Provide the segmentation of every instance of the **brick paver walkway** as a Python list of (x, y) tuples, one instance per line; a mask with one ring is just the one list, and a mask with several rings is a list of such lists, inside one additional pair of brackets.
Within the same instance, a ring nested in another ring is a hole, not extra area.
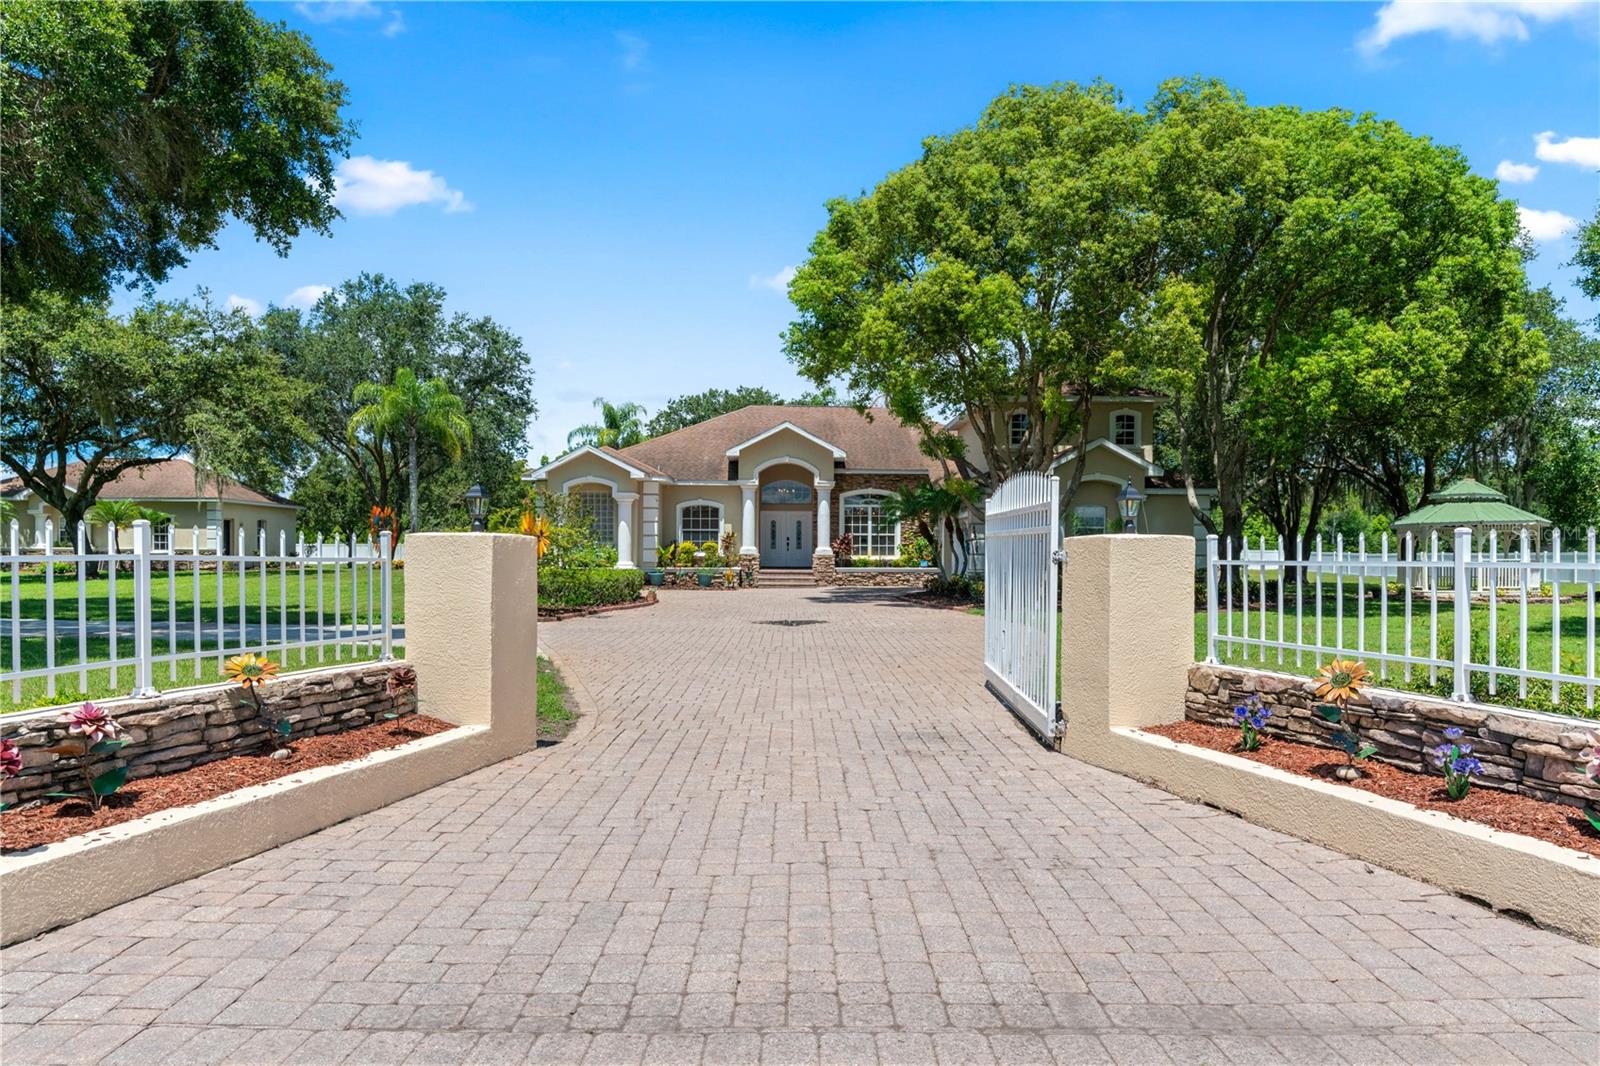
[(541, 636), (581, 687), (588, 716), (575, 738), (3, 952), (5, 1066), (55, 1062), (244, 1063), (752, 1062), (1024, 1063), (1600, 1062), (1600, 953), (1397, 876), (1044, 751), (980, 688), (981, 619), (905, 605), (891, 594), (764, 590), (748, 593), (668, 593), (659, 607), (546, 626)]

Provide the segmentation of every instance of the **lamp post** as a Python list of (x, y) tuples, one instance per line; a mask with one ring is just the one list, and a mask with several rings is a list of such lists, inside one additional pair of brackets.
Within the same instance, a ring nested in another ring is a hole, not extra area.
[(1117, 505), (1123, 521), (1123, 533), (1128, 534), (1134, 533), (1138, 514), (1146, 496), (1133, 486), (1131, 479), (1127, 479), (1123, 488), (1117, 495)]
[(471, 532), (486, 532), (486, 512), (488, 496), (479, 484), (475, 484), (463, 495), (471, 520)]

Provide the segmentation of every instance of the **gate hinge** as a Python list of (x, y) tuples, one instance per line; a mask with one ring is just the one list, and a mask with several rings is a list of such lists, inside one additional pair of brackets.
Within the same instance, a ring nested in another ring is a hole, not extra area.
[(1063, 549), (1054, 549), (1051, 556), (1053, 562), (1057, 564), (1061, 564), (1065, 562), (1067, 558), (1067, 552)]

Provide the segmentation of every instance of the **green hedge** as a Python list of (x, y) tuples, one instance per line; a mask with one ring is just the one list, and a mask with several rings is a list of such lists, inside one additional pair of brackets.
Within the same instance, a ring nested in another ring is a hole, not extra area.
[(628, 602), (638, 598), (644, 579), (642, 571), (607, 568), (548, 568), (539, 573), (539, 606), (545, 608), (572, 608), (604, 605)]

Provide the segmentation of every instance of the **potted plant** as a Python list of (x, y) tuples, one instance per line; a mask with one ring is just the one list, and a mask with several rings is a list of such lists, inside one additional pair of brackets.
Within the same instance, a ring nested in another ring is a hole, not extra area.
[(711, 588), (715, 571), (707, 568), (701, 568), (696, 571), (698, 584), (702, 588)]

